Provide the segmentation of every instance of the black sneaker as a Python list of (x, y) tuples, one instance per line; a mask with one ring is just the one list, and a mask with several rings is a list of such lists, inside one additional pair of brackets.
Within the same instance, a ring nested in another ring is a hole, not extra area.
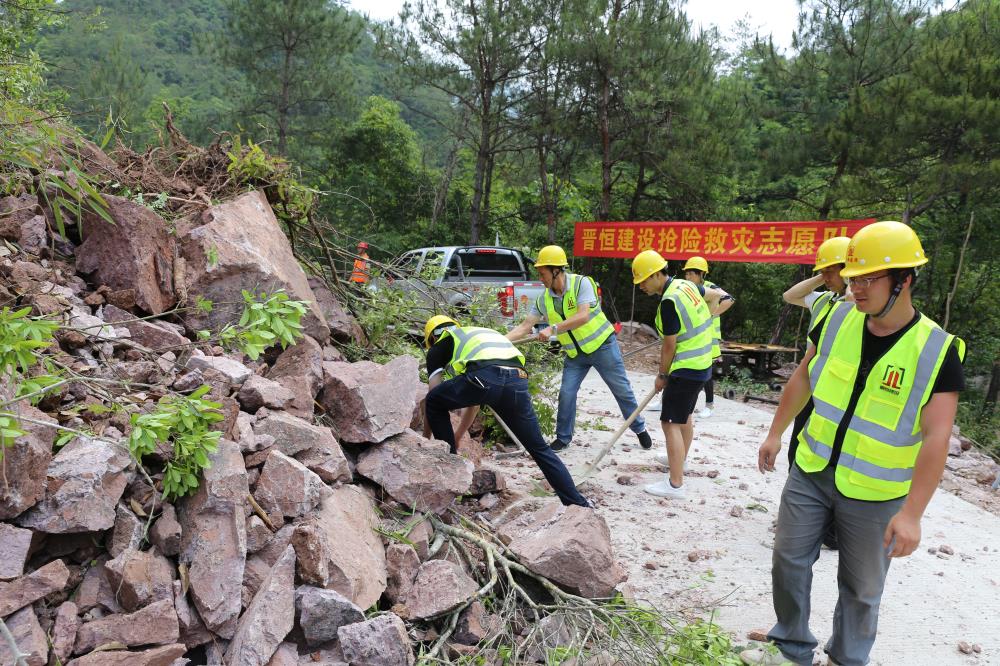
[(560, 451), (566, 449), (570, 445), (569, 442), (564, 442), (556, 437), (549, 445), (552, 450), (556, 451)]
[(637, 434), (641, 448), (648, 450), (652, 447), (652, 441), (648, 431), (643, 431)]

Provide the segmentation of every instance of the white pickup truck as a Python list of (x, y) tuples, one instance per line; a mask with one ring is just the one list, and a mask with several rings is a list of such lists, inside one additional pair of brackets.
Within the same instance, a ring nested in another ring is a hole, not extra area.
[(509, 319), (527, 315), (533, 302), (544, 290), (544, 284), (530, 279), (533, 262), (519, 250), (496, 246), (446, 246), (415, 249), (404, 253), (394, 261), (386, 274), (386, 283), (392, 288), (415, 293), (430, 305), (435, 301), (457, 306), (469, 301), (475, 293), (484, 290), (495, 291), (499, 316)]

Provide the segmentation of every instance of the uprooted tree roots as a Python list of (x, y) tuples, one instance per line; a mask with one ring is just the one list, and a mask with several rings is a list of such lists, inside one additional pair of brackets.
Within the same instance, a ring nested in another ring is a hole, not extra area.
[[(455, 512), (455, 524), (448, 524), (436, 516), (427, 516), (437, 535), (429, 551), (440, 558), (442, 549), (452, 549), (443, 556), (462, 561), (480, 585), (471, 599), (437, 616), (414, 624), (410, 635), (424, 645), (417, 658), (418, 664), (513, 664), (543, 662), (547, 664), (573, 663), (599, 665), (630, 665), (708, 663), (735, 663), (727, 635), (705, 623), (686, 624), (678, 617), (621, 598), (594, 600), (568, 593), (548, 579), (527, 569), (490, 528)], [(484, 624), (484, 636), (477, 646), (457, 650), (451, 643), (463, 611), (479, 600), (492, 618)], [(719, 642), (721, 660), (713, 659), (705, 639)]]

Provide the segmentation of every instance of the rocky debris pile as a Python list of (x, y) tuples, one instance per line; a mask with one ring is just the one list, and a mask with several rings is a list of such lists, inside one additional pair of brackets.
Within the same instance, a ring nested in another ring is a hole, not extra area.
[[(0, 614), (29, 664), (178, 666), (184, 663), (271, 666), (303, 664), (412, 664), (420, 648), (439, 639), (449, 616), (461, 613), (444, 649), (465, 655), (498, 623), (478, 600), (486, 565), (445, 546), (433, 524), (482, 507), (474, 498), (504, 493), (503, 477), (417, 434), (419, 398), (426, 393), (414, 358), (399, 357), (386, 364), (345, 361), (336, 342), (364, 342), (362, 330), (320, 280), (306, 278), (263, 195), (252, 191), (179, 220), (175, 232), (155, 211), (124, 198), (106, 196), (113, 225), (95, 217), (85, 221), (73, 243), (55, 234), (50, 213), (31, 195), (1, 198), (0, 299), (62, 323), (46, 355), (67, 378), (34, 407), (0, 390), (3, 410), (17, 414), (24, 432), (5, 449), (0, 487)], [(547, 500), (539, 510), (523, 513), (504, 527), (508, 547), (526, 568), (583, 597), (610, 596), (624, 577), (612, 554), (607, 526), (597, 513)], [(161, 395), (190, 393), (205, 384), (222, 407), (221, 438), (195, 492), (172, 503), (163, 502), (163, 468), (172, 451), (158, 448), (140, 467), (127, 450), (133, 415), (149, 411)], [(302, 339), (285, 349), (275, 348), (257, 362), (199, 339), (198, 331), (239, 321), (243, 293), (279, 290), (308, 304)], [(16, 655), (0, 640), (0, 666), (13, 665)], [(206, 298), (216, 305), (210, 310), (187, 307)]]

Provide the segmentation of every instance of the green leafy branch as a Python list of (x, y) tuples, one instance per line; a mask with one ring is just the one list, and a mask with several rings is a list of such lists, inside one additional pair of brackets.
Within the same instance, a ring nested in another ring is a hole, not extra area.
[[(278, 291), (269, 295), (265, 293), (255, 294), (243, 289), (244, 309), (241, 317), (237, 325), (227, 324), (214, 337), (209, 330), (199, 331), (198, 335), (201, 340), (216, 339), (224, 348), (240, 350), (253, 360), (257, 360), (266, 349), (279, 343), (284, 349), (303, 336), (301, 319), (308, 309), (305, 302), (290, 299), (284, 291)], [(210, 311), (212, 306), (210, 302), (199, 298), (198, 307), (204, 311)]]
[[(0, 405), (5, 406), (18, 400), (29, 399), (34, 405), (52, 388), (61, 383), (59, 377), (49, 374), (27, 374), (35, 371), (42, 363), (42, 358), (38, 352), (51, 344), (59, 323), (42, 317), (29, 317), (30, 308), (24, 308), (14, 311), (5, 306), (0, 312), (0, 380), (13, 387), (12, 398)], [(0, 412), (0, 460), (5, 448), (12, 445), (14, 440), (24, 434), (16, 414), (9, 412)]]
[(210, 390), (210, 386), (203, 386), (188, 396), (170, 395), (161, 398), (155, 411), (143, 414), (133, 414), (131, 418), (132, 430), (129, 436), (128, 445), (131, 455), (140, 463), (144, 457), (151, 454), (162, 444), (171, 446), (171, 455), (164, 469), (163, 480), (163, 498), (169, 500), (184, 497), (198, 488), (200, 473), (211, 465), (208, 455), (215, 452), (222, 434), (220, 430), (214, 430), (213, 425), (224, 419), (220, 409), (222, 404), (203, 398)]

